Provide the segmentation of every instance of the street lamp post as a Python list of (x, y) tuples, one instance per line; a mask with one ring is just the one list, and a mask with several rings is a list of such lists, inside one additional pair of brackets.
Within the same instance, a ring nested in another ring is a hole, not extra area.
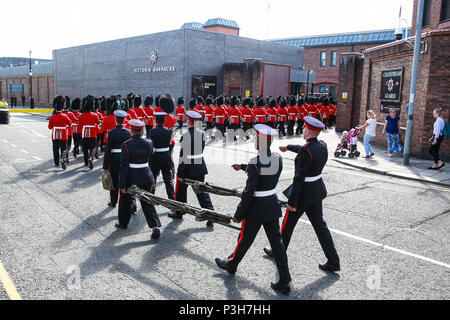
[(420, 0), (418, 9), (416, 25), (416, 30), (414, 52), (412, 71), (411, 83), (410, 94), (410, 98), (409, 103), (407, 109), (407, 120), (404, 151), (403, 161), (404, 165), (409, 165), (410, 155), (410, 150), (412, 138), (413, 126), (413, 120), (415, 103), (416, 97), (416, 88), (418, 73), (421, 41), (422, 23), (424, 7), (424, 0)]
[(34, 103), (32, 87), (32, 64), (31, 57), (32, 51), (30, 51), (29, 54), (29, 74), (30, 92), (30, 108), (33, 109), (34, 109)]

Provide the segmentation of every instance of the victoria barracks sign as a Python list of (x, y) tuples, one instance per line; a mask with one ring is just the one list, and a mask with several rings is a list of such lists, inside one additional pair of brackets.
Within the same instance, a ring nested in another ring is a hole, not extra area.
[[(175, 72), (177, 67), (173, 66), (154, 66), (152, 67), (141, 67), (135, 68), (134, 67), (133, 72), (138, 73), (142, 73), (161, 72)], [(156, 51), (152, 51), (152, 52), (149, 57), (150, 62), (154, 65), (158, 62), (158, 55)]]

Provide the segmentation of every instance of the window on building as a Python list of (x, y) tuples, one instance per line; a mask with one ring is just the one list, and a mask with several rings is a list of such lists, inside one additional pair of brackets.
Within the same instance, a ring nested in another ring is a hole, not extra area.
[(431, 1), (432, 0), (425, 0), (424, 3), (424, 8), (422, 24), (422, 28), (428, 27), (430, 23), (431, 2)]
[(321, 52), (320, 55), (320, 67), (325, 67), (326, 65), (326, 52)]
[(320, 86), (319, 89), (320, 94), (321, 93), (325, 93), (326, 91), (326, 86)]
[(330, 86), (329, 94), (335, 96), (336, 94), (336, 86)]
[(443, 0), (442, 3), (441, 19), (440, 20), (441, 22), (450, 21), (450, 0)]
[(336, 66), (337, 58), (337, 53), (336, 51), (332, 51), (331, 53), (331, 57), (330, 66), (334, 67)]

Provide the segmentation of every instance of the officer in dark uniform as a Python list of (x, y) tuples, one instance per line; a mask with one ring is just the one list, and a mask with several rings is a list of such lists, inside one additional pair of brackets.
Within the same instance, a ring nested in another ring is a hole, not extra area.
[[(183, 179), (187, 178), (198, 181), (204, 182), (205, 176), (208, 172), (203, 156), (203, 151), (205, 147), (206, 139), (206, 135), (204, 131), (199, 128), (199, 122), (201, 125), (202, 116), (196, 111), (191, 110), (186, 112), (188, 120), (188, 131), (184, 133), (180, 141), (181, 143), (180, 158), (177, 173), (177, 179), (175, 195), (175, 201), (186, 203), (187, 199), (187, 184), (183, 183)], [(208, 193), (197, 193), (196, 195), (201, 207), (207, 209), (214, 210), (210, 197)], [(169, 217), (177, 219), (182, 219), (182, 213), (176, 211), (168, 214)], [(212, 223), (208, 221), (207, 225), (212, 227)]]
[[(123, 143), (121, 149), (121, 160), (119, 178), (119, 189), (121, 194), (119, 202), (119, 221), (115, 226), (121, 229), (126, 229), (130, 220), (131, 213), (132, 199), (131, 195), (126, 192), (127, 188), (134, 185), (146, 191), (150, 192), (154, 183), (154, 178), (149, 166), (153, 155), (153, 142), (142, 138), (145, 122), (134, 119), (129, 121), (131, 129), (131, 134), (132, 138)], [(149, 228), (153, 229), (151, 239), (158, 239), (161, 235), (159, 228), (161, 224), (154, 206), (143, 201), (140, 201)]]
[(151, 164), (151, 168), (156, 184), (156, 180), (161, 171), (165, 185), (168, 198), (173, 200), (175, 196), (174, 189), (174, 174), (173, 170), (174, 166), (170, 150), (170, 145), (173, 131), (171, 129), (164, 127), (167, 112), (155, 112), (154, 115), (156, 118), (157, 127), (150, 131), (149, 138), (153, 141), (154, 147), (154, 151)]
[(254, 127), (257, 135), (256, 148), (258, 151), (258, 156), (254, 158), (246, 165), (234, 165), (233, 168), (238, 171), (243, 170), (247, 173), (248, 177), (245, 189), (242, 194), (242, 199), (237, 209), (233, 219), (237, 223), (242, 222), (241, 232), (239, 237), (237, 246), (233, 254), (229, 257), (227, 261), (217, 258), (216, 262), (218, 266), (232, 274), (236, 272), (238, 265), (252, 244), (262, 225), (272, 248), (279, 273), (280, 279), (278, 283), (272, 283), (272, 288), (285, 294), (289, 294), (290, 290), (289, 284), (291, 279), (288, 267), (288, 261), (285, 247), (281, 239), (279, 219), (282, 215), (280, 202), (277, 197), (275, 189), (279, 180), (283, 167), (282, 157), (279, 154), (271, 152), (270, 147), (273, 138), (277, 135), (277, 131), (266, 125), (257, 123)]
[(113, 208), (117, 206), (118, 199), (118, 195), (119, 191), (118, 184), (120, 167), (121, 155), (121, 148), (123, 143), (131, 138), (130, 132), (123, 127), (124, 120), (128, 113), (122, 110), (117, 110), (113, 112), (115, 114), (117, 127), (108, 133), (108, 136), (103, 165), (104, 172), (109, 171), (113, 180), (114, 190), (110, 192), (110, 203), (107, 204)]
[[(289, 243), (296, 224), (305, 211), (311, 223), (318, 238), (322, 248), (328, 260), (325, 264), (320, 264), (319, 268), (323, 270), (332, 272), (340, 270), (340, 261), (332, 239), (331, 234), (323, 217), (322, 201), (327, 195), (327, 190), (321, 177), (322, 171), (328, 159), (327, 143), (316, 139), (325, 126), (321, 121), (307, 115), (304, 119), (305, 126), (304, 131), (304, 138), (308, 141), (304, 146), (292, 145), (285, 147), (280, 147), (281, 152), (291, 151), (298, 154), (295, 161), (295, 175), (293, 183), (284, 193), (289, 200), (285, 217), (282, 226), (281, 233), (285, 247), (288, 248)], [(272, 250), (264, 248), (267, 255), (272, 256)]]

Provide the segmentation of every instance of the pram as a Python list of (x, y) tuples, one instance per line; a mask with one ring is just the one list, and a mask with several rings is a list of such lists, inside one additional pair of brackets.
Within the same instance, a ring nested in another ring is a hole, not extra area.
[(335, 157), (346, 156), (348, 150), (348, 157), (351, 158), (356, 158), (360, 156), (360, 152), (357, 149), (358, 134), (361, 131), (355, 128), (349, 131), (346, 137), (344, 137), (338, 145), (335, 151), (334, 155)]

